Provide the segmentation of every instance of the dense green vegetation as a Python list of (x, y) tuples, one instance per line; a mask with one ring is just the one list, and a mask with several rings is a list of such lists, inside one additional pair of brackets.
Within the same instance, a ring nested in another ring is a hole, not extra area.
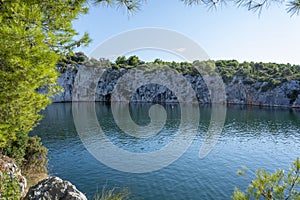
[[(230, 83), (234, 77), (245, 79), (243, 81), (244, 84), (252, 84), (257, 81), (262, 82), (267, 82), (263, 89), (266, 90), (273, 88), (282, 83), (292, 80), (300, 80), (300, 65), (270, 63), (254, 62), (246, 62), (240, 63), (236, 60), (198, 61), (194, 61), (193, 63), (185, 62), (174, 62), (163, 61), (160, 59), (156, 59), (152, 62), (146, 62), (142, 61), (135, 55), (127, 58), (123, 56), (118, 57), (114, 63), (104, 59), (97, 60), (93, 58), (89, 60), (83, 53), (77, 53), (76, 56), (69, 57), (69, 59), (59, 63), (58, 68), (61, 73), (69, 66), (69, 70), (81, 66), (78, 64), (83, 64), (87, 66), (96, 66), (108, 68), (112, 68), (116, 70), (123, 69), (131, 69), (137, 67), (146, 71), (148, 70), (163, 69), (168, 67), (184, 75), (189, 74), (193, 75), (197, 74), (206, 75), (214, 75), (217, 73), (223, 78), (224, 83)], [(297, 97), (298, 93), (295, 93), (293, 97)]]
[(0, 175), (0, 198), (4, 200), (19, 200), (21, 195), (18, 183), (18, 179), (17, 177), (13, 177), (5, 170), (1, 170)]
[(223, 78), (225, 82), (229, 82), (232, 80), (233, 76), (248, 77), (254, 80), (261, 82), (268, 82), (274, 85), (287, 81), (292, 80), (300, 80), (300, 65), (282, 64), (270, 63), (266, 63), (258, 62), (260, 63), (248, 62), (239, 63), (234, 60), (225, 61), (225, 60), (215, 62), (216, 67), (220, 73)]
[[(282, 199), (286, 200), (290, 199), (292, 200), (296, 200), (300, 199), (300, 161), (298, 157), (286, 174), (283, 169), (277, 170), (272, 174), (267, 173), (264, 169), (257, 170), (256, 175), (256, 179), (251, 181), (251, 183), (248, 187), (246, 193), (242, 192), (238, 189), (235, 190), (233, 197), (234, 200), (247, 200), (254, 199), (258, 200), (260, 199), (273, 200)], [(243, 175), (246, 173), (243, 171), (238, 171), (238, 174)]]
[[(72, 38), (78, 34), (72, 27), (71, 21), (75, 19), (79, 14), (88, 12), (84, 5), (84, 1), (77, 1), (67, 4), (62, 0), (53, 2), (43, 1), (17, 1), (1, 1), (0, 8), (0, 20), (1, 24), (0, 29), (0, 83), (1, 87), (0, 96), (0, 148), (3, 153), (15, 159), (19, 165), (24, 159), (25, 152), (28, 141), (28, 133), (37, 123), (41, 119), (40, 110), (44, 109), (50, 102), (48, 97), (57, 92), (59, 88), (55, 85), (58, 74), (55, 67), (58, 59), (71, 51), (79, 44), (87, 44), (89, 41), (87, 34), (77, 41)], [(45, 94), (39, 94), (36, 90), (47, 86), (49, 91)]]

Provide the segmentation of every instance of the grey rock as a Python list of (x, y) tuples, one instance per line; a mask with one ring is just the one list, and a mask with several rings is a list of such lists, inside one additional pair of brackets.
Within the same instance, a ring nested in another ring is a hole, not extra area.
[(296, 99), (294, 103), (293, 102), (293, 107), (295, 107), (300, 108), (300, 94), (299, 94)]
[(246, 78), (242, 81), (244, 85), (245, 84), (252, 84), (256, 82), (252, 79), (253, 78), (248, 77)]
[(41, 181), (36, 185), (31, 187), (25, 197), (25, 200), (87, 200), (86, 196), (78, 190), (77, 190), (75, 186), (73, 185), (68, 181), (64, 181), (58, 177), (49, 177)]
[[(225, 85), (226, 96), (222, 102), (226, 100), (228, 104), (251, 105), (276, 106), (295, 107), (300, 107), (300, 97), (292, 97), (295, 92), (300, 91), (300, 81), (296, 80), (291, 80), (287, 82), (284, 82), (277, 86), (268, 88), (268, 82), (260, 82), (248, 77), (235, 76), (231, 82)], [(81, 74), (80, 77), (76, 77), (77, 73), (77, 70), (66, 71), (59, 77), (58, 82), (64, 89), (65, 91), (52, 98), (52, 102), (65, 102), (72, 101), (72, 97), (82, 96), (86, 96), (86, 100), (106, 101), (110, 101), (113, 92), (118, 82), (122, 76), (130, 71), (127, 69), (123, 69), (118, 70), (110, 68), (108, 69), (102, 69), (103, 74), (102, 77), (97, 77), (97, 70)], [(175, 89), (180, 88), (180, 93), (184, 94), (184, 99), (188, 101), (192, 98), (192, 94), (185, 90), (186, 86), (183, 80), (172, 77), (170, 74), (162, 72), (158, 75), (159, 79), (166, 80), (166, 77), (175, 88), (168, 88), (163, 85), (148, 84), (140, 87), (134, 92), (131, 95), (130, 101), (135, 102), (176, 102), (178, 91), (172, 91)], [(206, 83), (214, 87), (215, 81), (214, 77), (188, 74), (184, 76), (185, 80), (190, 83), (194, 91), (199, 102), (203, 104), (207, 104), (216, 99), (211, 96), (221, 94), (223, 93), (216, 91), (212, 94), (208, 89)], [(129, 92), (125, 87), (134, 87), (139, 85), (139, 80), (144, 78), (141, 74), (137, 73), (135, 78), (127, 83), (121, 91), (124, 94)], [(78, 88), (74, 88), (75, 81), (80, 81), (82, 84)], [(38, 92), (45, 93), (47, 89), (40, 89)], [(117, 99), (123, 102), (122, 94)], [(78, 69), (84, 69), (84, 66), (80, 66)]]

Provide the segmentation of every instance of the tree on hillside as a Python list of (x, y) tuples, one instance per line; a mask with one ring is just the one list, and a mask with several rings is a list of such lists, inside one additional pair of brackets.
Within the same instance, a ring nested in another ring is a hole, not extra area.
[(140, 62), (139, 58), (135, 55), (131, 56), (128, 58), (128, 65), (135, 66), (139, 65), (140, 63)]

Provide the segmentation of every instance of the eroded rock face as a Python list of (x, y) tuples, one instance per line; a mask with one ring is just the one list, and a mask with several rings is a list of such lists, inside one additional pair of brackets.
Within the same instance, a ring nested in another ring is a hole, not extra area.
[[(24, 197), (26, 193), (25, 194), (25, 189), (27, 186), (27, 181), (25, 177), (21, 174), (21, 171), (16, 165), (12, 159), (8, 157), (1, 154), (0, 155), (0, 173), (6, 173), (9, 175), (11, 179), (16, 179), (20, 188), (21, 197)], [(1, 190), (0, 192), (1, 194)]]
[(25, 198), (25, 200), (87, 200), (86, 196), (78, 190), (77, 190), (75, 186), (70, 183), (69, 181), (65, 181), (57, 177), (49, 177), (41, 181), (36, 185), (31, 187), (28, 192)]
[[(94, 75), (90, 73), (88, 69), (86, 73), (80, 74), (80, 77), (77, 77), (77, 70), (67, 71), (61, 75), (58, 79), (58, 84), (63, 87), (64, 91), (60, 93), (52, 98), (52, 102), (68, 102), (72, 101), (72, 91), (74, 87), (75, 77), (77, 78), (77, 80), (83, 84), (79, 88), (75, 88), (76, 92), (82, 92), (81, 96), (88, 96), (87, 91), (95, 88), (95, 95), (94, 100), (104, 102), (109, 102), (114, 89), (121, 77), (128, 72), (128, 69), (124, 69), (116, 70), (110, 68), (104, 70), (102, 77), (98, 77), (98, 83), (95, 79)], [(162, 85), (155, 84), (151, 84), (144, 85), (138, 88), (135, 93), (132, 94), (130, 101), (135, 102), (139, 102), (172, 103), (177, 102), (177, 98), (172, 90), (173, 88), (168, 88)], [(210, 103), (210, 95), (205, 83), (201, 76), (187, 74), (183, 77), (190, 83), (196, 94), (196, 96), (200, 103)], [(180, 88), (182, 83), (182, 79), (178, 80), (173, 77), (166, 77), (170, 74), (159, 74), (176, 83), (176, 87)], [(132, 81), (133, 82), (127, 81), (132, 87), (136, 87), (133, 85), (137, 85), (140, 83)], [(98, 85), (93, 86), (95, 81)], [(136, 81), (139, 80), (138, 77), (135, 77)], [(190, 95), (185, 95), (189, 100), (188, 96)], [(89, 76), (85, 77), (87, 73)], [(182, 91), (185, 91), (183, 87)], [(75, 96), (79, 96), (76, 93)], [(42, 90), (38, 92), (43, 92)], [(139, 78), (143, 78), (142, 76)]]
[[(225, 84), (226, 96), (226, 100), (228, 104), (248, 105), (271, 106), (279, 106), (300, 108), (300, 81), (296, 80), (291, 80), (280, 84), (275, 87), (269, 87), (267, 82), (260, 82), (247, 77), (234, 77), (230, 83)], [(83, 76), (78, 79), (86, 85), (76, 92), (85, 93), (91, 88), (95, 89), (94, 99), (97, 101), (109, 102), (114, 89), (121, 77), (128, 72), (128, 69), (120, 69), (118, 70), (110, 68), (104, 70), (102, 77), (87, 77)], [(132, 95), (130, 101), (135, 102), (145, 102), (166, 103), (177, 102), (176, 96), (171, 89), (164, 86), (155, 84), (147, 84), (140, 87)], [(72, 101), (72, 90), (74, 86), (74, 82), (77, 74), (77, 70), (71, 70), (64, 73), (59, 77), (58, 82), (64, 89), (65, 91), (52, 98), (52, 102), (65, 102)], [(198, 101), (202, 104), (206, 104), (211, 103), (211, 97), (208, 89), (202, 76), (198, 74), (188, 74), (183, 76), (191, 85), (196, 94)], [(177, 83), (178, 87), (182, 86), (182, 81), (170, 76), (170, 80)], [(135, 84), (134, 79), (131, 84)], [(94, 80), (98, 78), (98, 82)], [(184, 92), (184, 86), (182, 90)]]
[(281, 83), (281, 84), (275, 87), (268, 87), (268, 82), (260, 82), (256, 81), (250, 82), (245, 82), (245, 79), (241, 78), (234, 78), (230, 83), (226, 85), (227, 103), (231, 104), (248, 105), (271, 106), (291, 107), (300, 108), (300, 96), (297, 94), (300, 94), (300, 81), (296, 80), (292, 80), (288, 82)]

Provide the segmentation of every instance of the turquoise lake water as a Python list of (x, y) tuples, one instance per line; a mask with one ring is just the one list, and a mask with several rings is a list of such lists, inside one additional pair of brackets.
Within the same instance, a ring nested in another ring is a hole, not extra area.
[[(230, 199), (236, 186), (244, 190), (254, 176), (250, 171), (247, 176), (241, 176), (235, 173), (245, 165), (252, 172), (259, 168), (264, 168), (271, 172), (279, 168), (288, 169), (290, 165), (300, 154), (300, 112), (296, 110), (233, 106), (227, 108), (227, 113), (223, 130), (216, 144), (210, 153), (205, 158), (199, 159), (199, 151), (204, 141), (211, 117), (211, 106), (200, 106), (200, 120), (196, 135), (192, 140), (191, 144), (181, 157), (162, 169), (145, 173), (131, 173), (116, 170), (102, 163), (92, 156), (83, 144), (76, 130), (73, 119), (71, 103), (58, 103), (50, 105), (43, 113), (44, 118), (31, 134), (38, 134), (42, 139), (43, 144), (49, 149), (49, 173), (70, 181), (91, 200), (96, 191), (101, 191), (103, 186), (107, 188), (126, 188), (130, 191), (132, 199), (143, 199), (147, 200), (154, 199), (167, 200), (178, 199)], [(162, 130), (156, 135), (146, 138), (134, 138), (123, 133), (116, 124), (109, 105), (102, 103), (96, 103), (96, 112), (100, 126), (111, 142), (120, 148), (130, 152), (139, 153), (145, 153), (157, 150), (162, 148), (174, 139), (174, 134), (179, 127), (181, 116), (181, 111), (179, 105), (162, 105), (166, 108), (167, 119)], [(143, 126), (149, 124), (150, 120), (148, 113), (151, 104), (139, 104), (130, 106), (130, 113), (132, 118), (138, 125)], [(97, 141), (96, 137), (87, 138), (92, 143)]]

